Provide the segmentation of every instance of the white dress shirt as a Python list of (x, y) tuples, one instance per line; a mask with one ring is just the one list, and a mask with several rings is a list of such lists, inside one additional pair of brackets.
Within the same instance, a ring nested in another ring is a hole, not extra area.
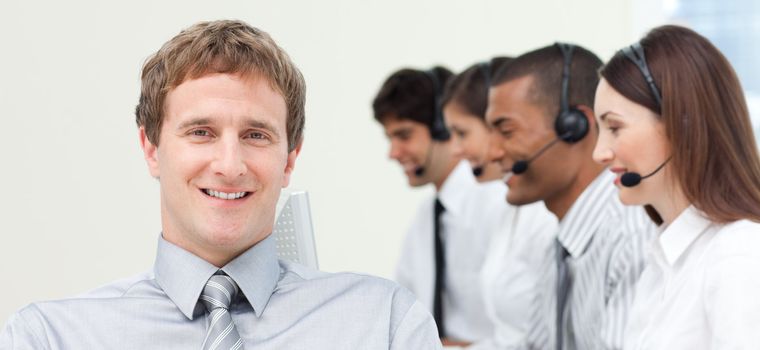
[[(505, 186), (482, 185), (477, 183), (467, 162), (462, 160), (455, 168), (445, 181), (436, 195), (445, 207), (445, 211), (442, 215), (444, 248), (446, 261), (446, 281), (443, 299), (444, 321), (448, 338), (470, 342), (491, 336), (494, 328), (486, 313), (479, 277), (491, 236), (501, 224), (502, 216), (507, 206), (505, 200), (506, 190)], [(415, 294), (420, 302), (432, 311), (434, 287), (435, 263), (433, 244), (434, 227), (433, 220), (435, 195), (422, 203), (407, 233), (396, 272), (396, 280)]]
[[(656, 228), (641, 206), (625, 206), (620, 202), (617, 189), (613, 184), (615, 174), (604, 170), (579, 196), (559, 224), (557, 240), (569, 254), (566, 260), (571, 281), (563, 322), (563, 342), (565, 350), (610, 349), (622, 349), (624, 332), (635, 290), (635, 284), (645, 266), (647, 244), (656, 234)], [(556, 331), (557, 273), (556, 244), (543, 254), (545, 258), (534, 305), (527, 345), (516, 347), (543, 350), (555, 348)]]
[(481, 278), (487, 314), (494, 324), (494, 331), (491, 337), (479, 341), (467, 348), (469, 350), (509, 349), (524, 343), (530, 326), (531, 304), (535, 297), (542, 265), (546, 258), (544, 254), (553, 246), (557, 228), (557, 221), (555, 216), (547, 210), (543, 202), (505, 209), (501, 230), (494, 235), (481, 274)]
[(688, 207), (653, 241), (650, 260), (637, 287), (637, 293), (626, 334), (625, 349), (665, 349), (669, 350), (730, 349), (760, 349), (760, 224), (746, 220), (741, 220), (726, 224), (713, 223), (694, 207)]

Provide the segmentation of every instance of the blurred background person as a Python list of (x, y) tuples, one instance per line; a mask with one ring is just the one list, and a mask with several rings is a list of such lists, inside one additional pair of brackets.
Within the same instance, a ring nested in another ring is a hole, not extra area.
[(492, 236), (481, 273), (481, 283), (486, 312), (494, 326), (492, 334), (471, 344), (467, 349), (500, 349), (523, 343), (529, 327), (531, 301), (535, 298), (536, 284), (540, 271), (541, 254), (552, 246), (556, 228), (556, 218), (539, 202), (518, 207), (506, 203), (507, 188), (502, 179), (503, 171), (500, 164), (492, 161), (494, 152), (499, 152), (497, 147), (491, 147), (490, 130), (485, 122), (489, 89), (492, 76), (512, 59), (505, 57), (497, 57), (488, 61), (474, 64), (449, 80), (443, 95), (444, 115), (448, 126), (452, 133), (455, 154), (461, 154), (469, 163), (478, 181), (491, 192), (500, 194), (500, 203), (476, 203), (478, 210), (487, 211), (498, 210), (501, 223)]
[(440, 66), (428, 70), (402, 69), (395, 72), (383, 83), (373, 102), (374, 117), (383, 127), (390, 144), (389, 158), (399, 162), (412, 188), (433, 184), (436, 192), (422, 203), (406, 234), (396, 272), (396, 280), (411, 290), (423, 304), (429, 307), (436, 321), (441, 339), (447, 344), (466, 344), (490, 335), (494, 328), (486, 313), (478, 278), (491, 235), (500, 223), (500, 212), (496, 209), (502, 201), (502, 194), (478, 185), (469, 163), (461, 159), (461, 152), (456, 154), (450, 131), (446, 127), (443, 115), (442, 95), (445, 84), (453, 74)]

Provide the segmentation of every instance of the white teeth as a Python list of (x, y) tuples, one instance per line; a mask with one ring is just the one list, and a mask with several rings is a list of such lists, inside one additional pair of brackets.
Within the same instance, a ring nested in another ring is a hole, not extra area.
[(247, 194), (247, 192), (227, 193), (219, 191), (205, 189), (204, 191), (207, 195), (218, 198), (226, 200), (229, 200), (241, 198)]

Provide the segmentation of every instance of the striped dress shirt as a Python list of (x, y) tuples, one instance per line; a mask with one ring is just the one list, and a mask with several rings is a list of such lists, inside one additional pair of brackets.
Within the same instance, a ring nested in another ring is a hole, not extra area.
[[(582, 349), (621, 349), (630, 306), (633, 300), (635, 284), (643, 269), (646, 256), (647, 243), (656, 233), (656, 228), (641, 206), (625, 206), (620, 202), (617, 189), (613, 184), (614, 174), (604, 170), (582, 193), (559, 224), (557, 239), (569, 254), (567, 261), (571, 282), (563, 320), (563, 350)], [(532, 328), (528, 335), (527, 348), (544, 350), (556, 348), (555, 341), (556, 337), (557, 265), (555, 259), (557, 246), (551, 245), (544, 253), (543, 274), (533, 304)]]

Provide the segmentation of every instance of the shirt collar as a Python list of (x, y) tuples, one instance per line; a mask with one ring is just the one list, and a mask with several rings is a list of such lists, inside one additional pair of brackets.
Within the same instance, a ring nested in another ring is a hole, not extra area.
[(700, 235), (711, 223), (701, 212), (692, 206), (689, 206), (667, 227), (661, 230), (658, 240), (662, 249), (663, 254), (667, 263), (673, 266), (675, 263), (686, 250)]
[(458, 164), (452, 171), (446, 179), (437, 194), (438, 199), (441, 201), (446, 211), (456, 215), (460, 210), (468, 193), (468, 189), (477, 184), (469, 164), (466, 160), (462, 160)]
[(167, 241), (161, 236), (158, 243), (158, 250), (154, 268), (156, 281), (159, 285), (185, 316), (192, 320), (196, 311), (196, 307), (202, 307), (198, 300), (203, 289), (209, 278), (219, 270), (223, 271), (236, 282), (258, 317), (262, 314), (279, 280), (280, 272), (274, 240), (270, 236), (255, 245), (220, 269), (189, 252)]
[(235, 280), (253, 308), (256, 315), (260, 317), (273, 293), (280, 278), (280, 268), (276, 248), (275, 240), (271, 235), (255, 245), (223, 267), (222, 270)]
[(613, 185), (615, 175), (611, 172), (605, 170), (590, 183), (572, 205), (565, 216), (559, 223), (559, 229), (557, 238), (573, 258), (577, 258), (584, 252), (591, 241), (597, 229), (610, 213), (604, 210), (607, 205), (614, 204), (622, 205), (617, 197), (616, 189)]

